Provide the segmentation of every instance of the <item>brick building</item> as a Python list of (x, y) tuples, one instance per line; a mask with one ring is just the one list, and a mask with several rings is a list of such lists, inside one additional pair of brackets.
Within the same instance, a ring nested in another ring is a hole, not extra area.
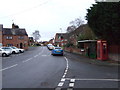
[(67, 33), (56, 33), (55, 37), (55, 41), (54, 42), (56, 46), (60, 46), (60, 47), (64, 46), (67, 42), (68, 41), (64, 38), (66, 34)]
[(19, 28), (19, 26), (14, 24), (13, 22), (12, 27), (13, 28), (3, 28), (3, 25), (0, 25), (0, 26), (2, 30), (2, 45), (5, 46), (15, 46), (19, 48), (28, 49), (28, 35), (25, 29), (23, 28)]
[(0, 25), (0, 46), (2, 46), (2, 25)]
[(28, 44), (30, 46), (36, 45), (35, 44), (33, 37), (29, 37)]

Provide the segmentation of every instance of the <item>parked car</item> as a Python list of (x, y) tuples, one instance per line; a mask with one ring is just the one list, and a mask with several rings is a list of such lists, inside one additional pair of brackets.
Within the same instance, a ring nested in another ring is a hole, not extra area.
[(0, 47), (0, 48), (11, 52), (12, 55), (12, 49), (8, 47)]
[(47, 47), (49, 50), (53, 50), (54, 48), (55, 47), (51, 44), (48, 44)]
[(11, 47), (2, 47), (2, 49), (9, 50), (11, 50), (12, 54), (16, 54), (20, 52), (19, 51), (18, 49), (14, 49)]
[(21, 54), (22, 53), (26, 50), (18, 48), (14, 46), (13, 46), (10, 48), (18, 50)]
[(5, 57), (11, 55), (11, 51), (9, 50), (0, 48), (0, 56)]
[(53, 55), (62, 55), (63, 57), (63, 51), (61, 47), (54, 47), (54, 48), (51, 53)]

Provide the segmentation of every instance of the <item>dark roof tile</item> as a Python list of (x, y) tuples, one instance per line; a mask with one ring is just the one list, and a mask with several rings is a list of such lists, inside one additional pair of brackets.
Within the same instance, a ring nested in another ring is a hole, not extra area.
[(21, 28), (15, 29), (7, 28), (3, 28), (3, 35), (24, 35), (28, 36), (28, 35), (25, 29), (19, 29)]

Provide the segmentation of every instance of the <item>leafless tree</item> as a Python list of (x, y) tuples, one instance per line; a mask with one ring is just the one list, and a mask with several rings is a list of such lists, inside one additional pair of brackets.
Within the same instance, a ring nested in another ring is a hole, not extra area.
[(69, 24), (71, 25), (69, 27), (68, 25), (67, 32), (68, 33), (69, 33), (73, 31), (84, 23), (84, 22), (81, 18), (80, 16), (79, 18), (76, 18), (73, 22), (72, 20)]
[(85, 22), (81, 19), (81, 17), (80, 17), (78, 18), (77, 18), (73, 21), (70, 22), (71, 26), (75, 26), (77, 28)]
[(32, 33), (33, 39), (34, 37), (34, 39), (36, 43), (38, 39), (39, 40), (41, 36), (38, 30), (34, 30), (36, 31)]

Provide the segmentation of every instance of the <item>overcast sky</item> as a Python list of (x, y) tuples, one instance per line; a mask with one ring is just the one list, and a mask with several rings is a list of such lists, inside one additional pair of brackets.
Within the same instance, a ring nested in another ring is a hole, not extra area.
[(93, 0), (0, 0), (1, 5), (0, 6), (0, 24), (3, 24), (3, 27), (6, 28), (11, 28), (13, 22), (18, 25), (19, 25), (20, 28), (25, 28), (29, 36), (33, 35), (32, 34), (35, 30), (39, 30), (40, 31), (41, 39), (40, 39), (41, 41), (48, 40), (54, 37), (56, 33), (60, 33), (61, 32), (60, 28), (62, 28), (62, 32), (66, 32), (66, 28), (69, 26), (69, 22), (75, 19), (76, 18), (81, 17), (83, 21), (84, 20), (85, 20), (86, 13), (87, 13), (86, 9), (87, 9), (95, 3), (95, 1)]

